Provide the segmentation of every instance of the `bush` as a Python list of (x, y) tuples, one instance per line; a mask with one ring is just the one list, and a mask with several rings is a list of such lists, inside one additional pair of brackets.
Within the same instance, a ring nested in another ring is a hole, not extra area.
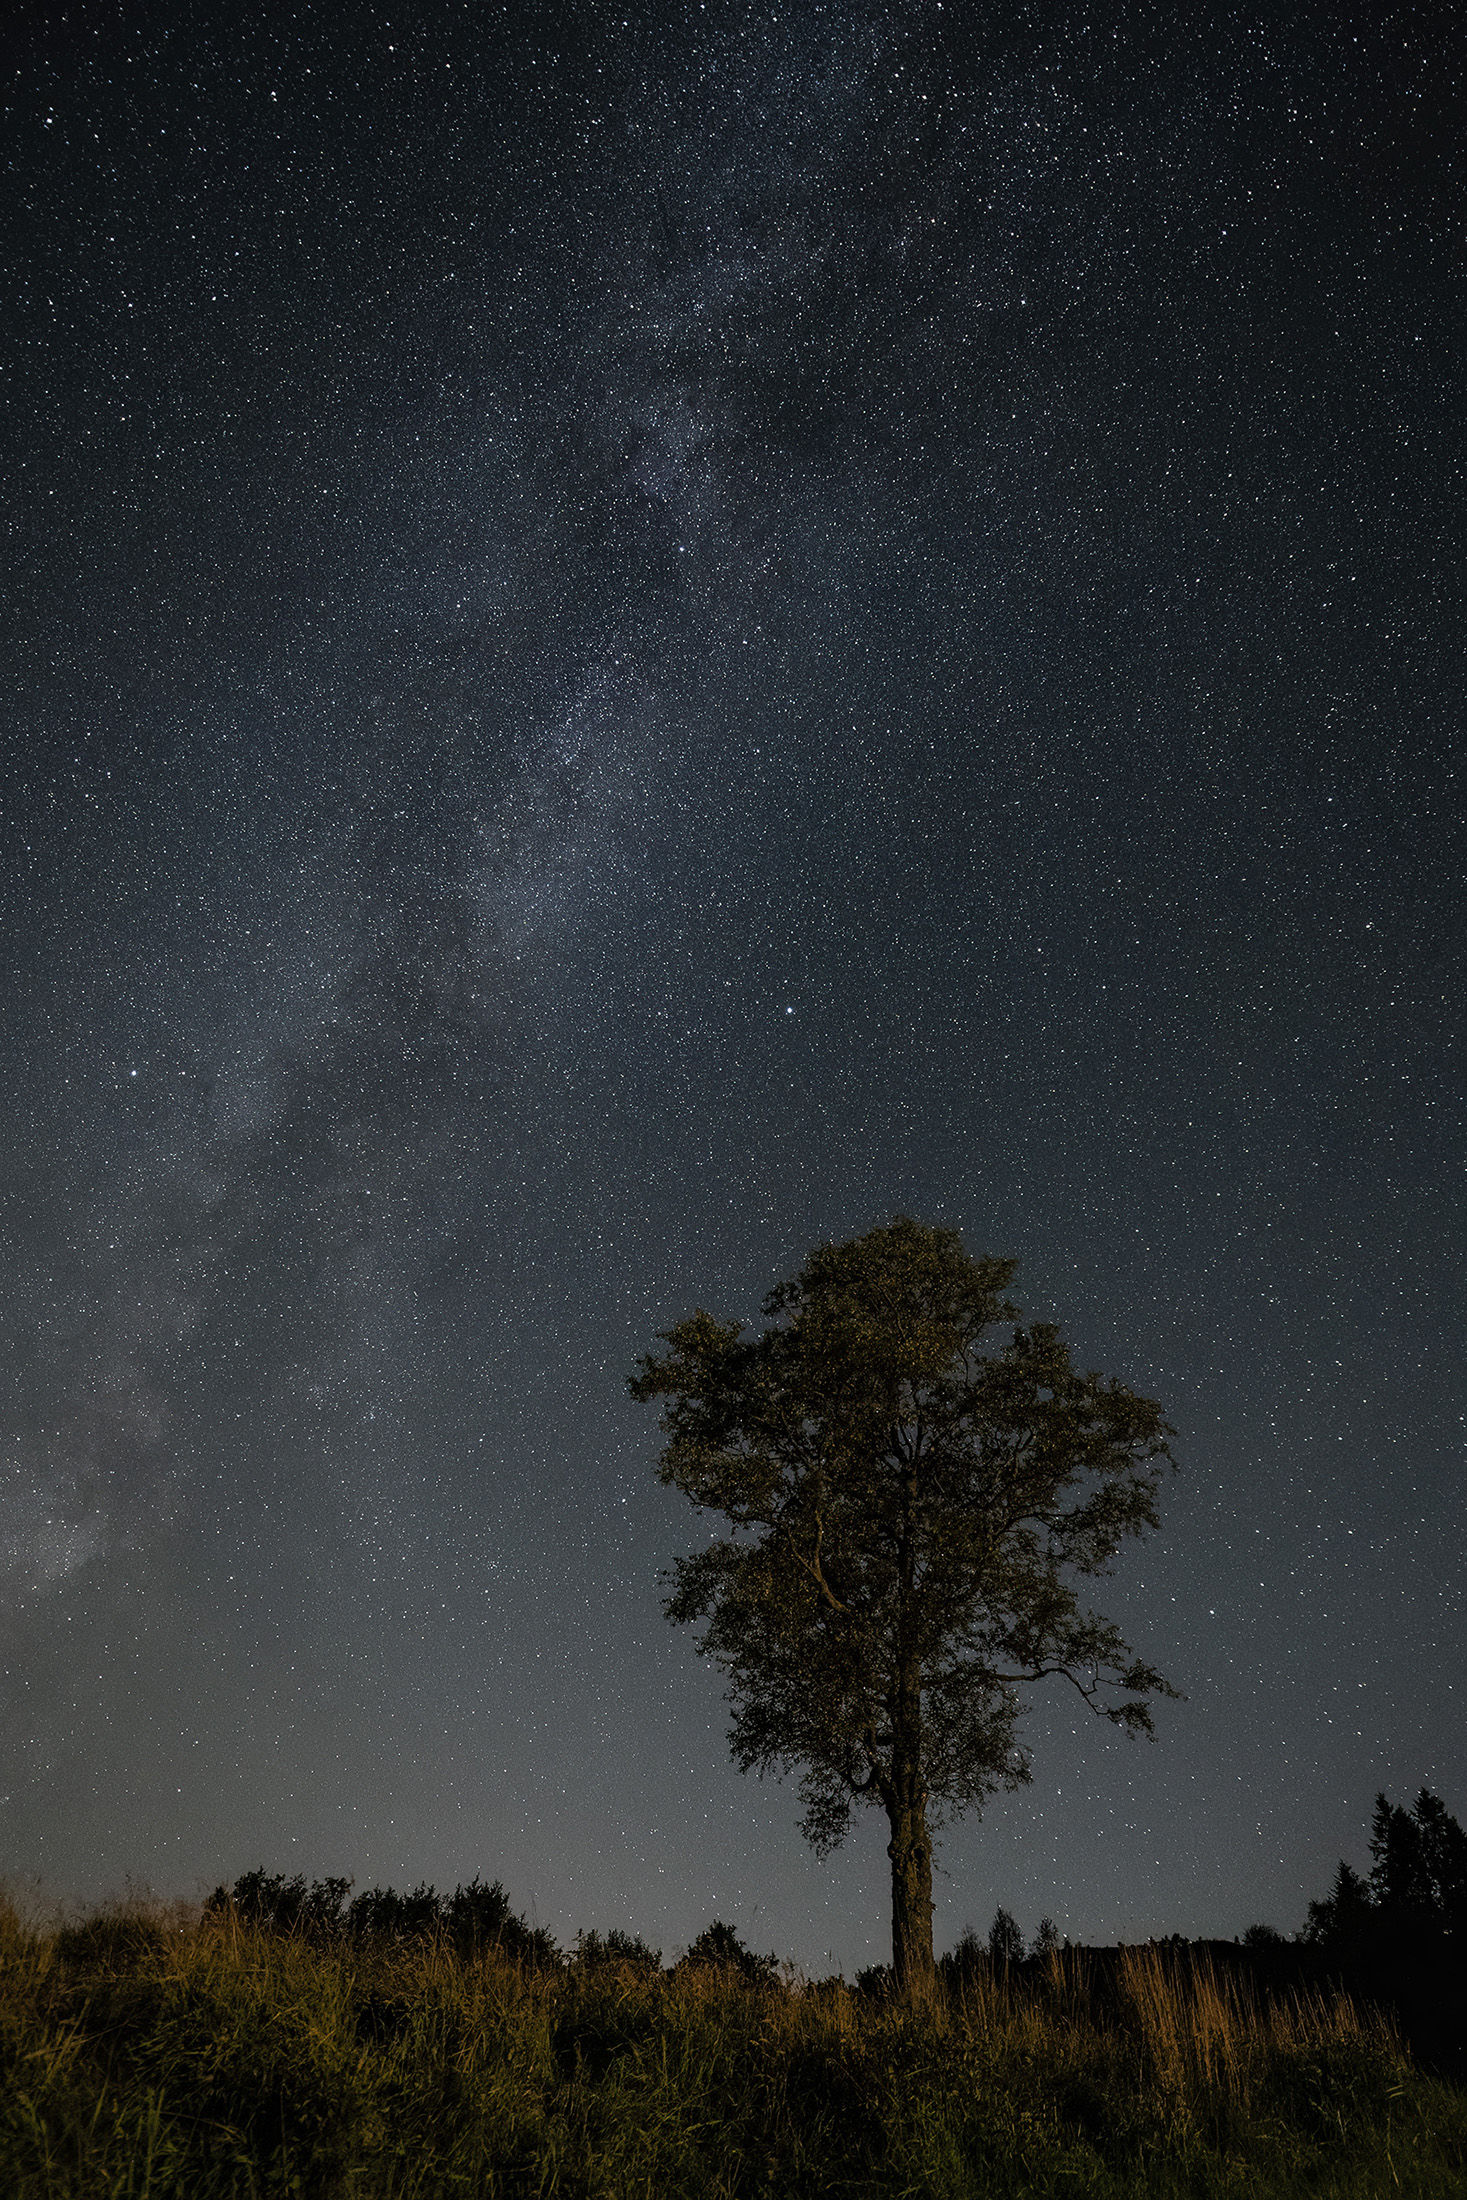
[(244, 1922), (272, 1932), (328, 1935), (338, 1930), (342, 1920), (342, 1906), (352, 1882), (341, 1877), (309, 1882), (300, 1876), (267, 1875), (263, 1866), (238, 1878), (232, 1889), (216, 1888), (206, 1907), (217, 1915), (230, 1910)]
[(577, 1966), (584, 1971), (626, 1968), (643, 1975), (659, 1974), (661, 1967), (661, 1951), (652, 1949), (638, 1937), (613, 1929), (604, 1936), (592, 1931), (579, 1935), (574, 1959)]
[(778, 1979), (778, 1958), (773, 1954), (758, 1956), (743, 1945), (734, 1928), (716, 1920), (704, 1930), (681, 1958), (676, 1968), (685, 1972), (711, 1971), (735, 1982), (748, 1986), (773, 1985)]
[(241, 1876), (231, 1888), (217, 1887), (204, 1908), (216, 1921), (227, 1917), (270, 1934), (400, 1944), (444, 1938), (464, 1959), (495, 1951), (517, 1962), (544, 1968), (561, 1960), (552, 1937), (515, 1914), (502, 1884), (483, 1885), (478, 1879), (442, 1897), (426, 1882), (405, 1893), (375, 1887), (346, 1902), (352, 1883), (343, 1877), (312, 1881), (267, 1874), (262, 1867)]

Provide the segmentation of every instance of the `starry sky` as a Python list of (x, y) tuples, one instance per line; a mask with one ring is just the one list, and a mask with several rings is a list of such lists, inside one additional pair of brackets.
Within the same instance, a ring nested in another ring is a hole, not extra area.
[(1343, 1852), (1362, 1865), (1373, 1793), (1432, 1787), (1464, 1815), (1462, 572), (1467, 406), (1461, 28), (1425, 12), (713, 4), (316, 8), (74, 4), (25, 9), (4, 75), (4, 721), (0, 736), (0, 1863), (15, 1883), (84, 1899), (133, 1881), (184, 1894), (257, 1865), (395, 1884), (491, 1877), (557, 1936), (620, 1925), (672, 1953), (716, 1915), (817, 1971), (887, 1954), (886, 1825), (871, 1815), (828, 1864), (802, 1848), (795, 1792), (729, 1766), (720, 1680), (661, 1618), (659, 1573), (704, 1530), (655, 1478), (656, 1422), (624, 1396), (631, 1359), (694, 1303), (749, 1316), (810, 1247), (907, 1210), (1021, 1262), (1017, 1294), (1096, 1365), (1162, 1401), (1179, 1434), (1161, 1532), (1123, 1557), (1104, 1604), (1187, 1695), (1135, 1746), (1041, 1690), (1028, 1725), (1035, 1783), (942, 1837), (938, 1946), (1005, 1906), (1085, 1940), (1296, 1926)]

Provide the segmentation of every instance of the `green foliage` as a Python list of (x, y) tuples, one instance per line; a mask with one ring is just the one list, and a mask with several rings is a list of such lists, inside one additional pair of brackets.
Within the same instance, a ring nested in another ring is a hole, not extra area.
[(1029, 1777), (1017, 1736), (1023, 1685), (1053, 1675), (1072, 1683), (1089, 1707), (1132, 1734), (1150, 1730), (1149, 1697), (1173, 1692), (1109, 1622), (1082, 1603), (1077, 1584), (1106, 1570), (1124, 1539), (1153, 1527), (1169, 1432), (1157, 1404), (1098, 1374), (1078, 1372), (1052, 1324), (1022, 1325), (1006, 1294), (1015, 1263), (966, 1253), (957, 1232), (901, 1217), (857, 1240), (820, 1248), (764, 1304), (770, 1326), (754, 1337), (700, 1309), (665, 1333), (666, 1353), (643, 1356), (629, 1386), (635, 1399), (663, 1401), (661, 1477), (731, 1529), (678, 1563), (667, 1616), (704, 1625), (698, 1648), (718, 1661), (730, 1682), (732, 1752), (745, 1769), (799, 1770), (805, 1835), (822, 1854), (843, 1839), (854, 1802), (880, 1805), (891, 1821), (896, 1962), (931, 1965), (929, 1809), (960, 1812)]
[(1118, 2200), (1173, 2194), (1357, 2200), (1398, 2189), (1427, 2200), (1460, 2192), (1467, 2154), (1463, 2096), (1419, 2077), (1389, 2033), (1339, 2001), (1252, 2002), (1247, 1987), (1170, 1953), (1129, 1950), (1102, 1996), (1075, 1955), (1000, 1971), (985, 1961), (927, 2007), (765, 1978), (752, 1991), (735, 1963), (685, 1963), (670, 1973), (619, 1960), (524, 1968), (495, 1951), (464, 1957), (447, 1935), (308, 1933), (249, 1922), (228, 1902), (188, 1922), (135, 1908), (91, 1920), (66, 1935), (28, 1930), (0, 1908), (0, 2187), (10, 2200), (222, 2200), (225, 2195), (367, 2200), (433, 2195), (716, 2196), (1079, 2195)]
[(1156, 1524), (1155, 1497), (1168, 1434), (1158, 1408), (1118, 1384), (1076, 1372), (1054, 1327), (1016, 1328), (998, 1351), (986, 1350), (986, 1333), (1018, 1312), (1003, 1295), (1016, 1263), (966, 1256), (957, 1233), (901, 1219), (847, 1245), (823, 1247), (765, 1303), (776, 1324), (754, 1339), (700, 1311), (666, 1332), (667, 1355), (644, 1357), (630, 1387), (639, 1400), (666, 1399), (661, 1478), (730, 1521), (735, 1533), (679, 1562), (669, 1617), (707, 1623), (701, 1643), (733, 1680), (735, 1755), (745, 1768), (803, 1767), (806, 1833), (821, 1850), (841, 1839), (853, 1798), (878, 1797), (890, 1783), (898, 1665), (909, 1648), (920, 1661), (924, 1784), (959, 1809), (1026, 1775), (1015, 1745), (1019, 1681), (1061, 1673), (1113, 1721), (1135, 1731), (1150, 1725), (1144, 1698), (1167, 1684), (1129, 1654), (1115, 1627), (1083, 1609), (1065, 1575), (1103, 1572), (1124, 1537)]

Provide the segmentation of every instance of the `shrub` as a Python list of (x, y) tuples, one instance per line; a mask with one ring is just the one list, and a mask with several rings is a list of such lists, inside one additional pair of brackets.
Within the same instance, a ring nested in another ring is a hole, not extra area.
[(661, 1971), (661, 1951), (652, 1949), (639, 1938), (614, 1929), (603, 1936), (594, 1931), (581, 1934), (576, 1943), (575, 1964), (585, 1971), (626, 1968), (647, 1976)]
[(778, 1958), (772, 1953), (766, 1956), (757, 1955), (744, 1946), (734, 1928), (716, 1920), (704, 1930), (681, 1958), (676, 1968), (683, 1971), (712, 1971), (747, 1986), (773, 1985), (778, 1979)]

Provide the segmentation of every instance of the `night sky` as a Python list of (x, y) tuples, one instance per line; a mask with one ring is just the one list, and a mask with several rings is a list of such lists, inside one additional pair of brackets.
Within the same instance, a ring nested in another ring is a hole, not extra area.
[(1463, 39), (1449, 12), (997, 10), (949, 6), (158, 7), (78, 4), (13, 13), (3, 90), (4, 727), (0, 729), (0, 1544), (4, 1586), (0, 1866), (50, 1895), (195, 1891), (254, 1867), (445, 1887), (480, 1872), (558, 1937), (619, 1925), (673, 1953), (714, 1916), (818, 1971), (887, 1955), (886, 1823), (871, 1814), (828, 1865), (803, 1849), (794, 1790), (731, 1769), (719, 1678), (661, 1618), (659, 1573), (706, 1530), (655, 1478), (656, 1420), (624, 1395), (632, 1357), (695, 1303), (747, 1316), (812, 1245), (907, 1211), (1020, 1261), (1017, 1295), (1095, 1365), (1162, 1401), (1178, 1432), (1161, 1533), (1127, 1552), (1100, 1602), (1186, 1694), (1133, 1746), (1049, 1686), (1029, 1721), (1035, 1784), (942, 1840), (938, 1946), (1000, 1904), (1085, 1940), (1296, 1927), (1343, 1852), (1362, 1865), (1373, 1793), (1431, 1787), (1467, 1815), (1463, 1318), (1463, 524), (1467, 422)]

